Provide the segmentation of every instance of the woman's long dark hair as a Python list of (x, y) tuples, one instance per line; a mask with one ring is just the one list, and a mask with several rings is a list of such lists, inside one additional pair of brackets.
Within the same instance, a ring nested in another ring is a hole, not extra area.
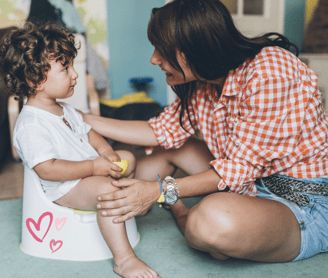
[[(268, 33), (258, 37), (248, 38), (241, 34), (234, 25), (231, 15), (227, 8), (218, 0), (175, 0), (162, 7), (153, 9), (152, 16), (148, 25), (148, 39), (174, 69), (184, 74), (177, 60), (176, 55), (177, 51), (185, 54), (186, 60), (194, 75), (209, 81), (215, 80), (227, 76), (230, 70), (235, 69), (246, 60), (254, 58), (264, 47), (271, 46), (278, 46), (290, 51), (293, 47), (298, 56), (298, 48), (283, 35), (276, 33)], [(196, 90), (197, 81), (171, 87), (181, 101), (180, 123), (182, 126), (183, 111), (187, 109), (189, 120), (191, 124), (188, 108), (188, 104), (192, 95)], [(214, 85), (220, 94), (222, 89), (218, 85)]]

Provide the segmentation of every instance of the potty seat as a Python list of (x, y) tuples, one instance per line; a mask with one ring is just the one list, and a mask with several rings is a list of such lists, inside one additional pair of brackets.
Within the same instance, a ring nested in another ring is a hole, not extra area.
[[(24, 169), (23, 213), (22, 224), (22, 239), (20, 247), (23, 252), (29, 255), (42, 258), (73, 261), (93, 261), (109, 259), (113, 257), (111, 252), (102, 236), (97, 223), (96, 212), (76, 210), (60, 206), (50, 201), (45, 195), (41, 186), (40, 180), (34, 170), (29, 169), (25, 164)], [(130, 243), (133, 248), (138, 244), (139, 238), (135, 218), (130, 218), (125, 224), (128, 238)]]

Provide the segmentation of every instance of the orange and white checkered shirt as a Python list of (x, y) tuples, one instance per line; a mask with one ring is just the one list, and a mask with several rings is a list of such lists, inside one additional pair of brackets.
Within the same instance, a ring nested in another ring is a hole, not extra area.
[(149, 119), (149, 124), (153, 128), (159, 144), (166, 149), (181, 147), (190, 136), (200, 132), (215, 158), (210, 164), (222, 178), (217, 188), (222, 191), (227, 185), (233, 193), (255, 196), (257, 191), (254, 183), (255, 179), (279, 173), (297, 178), (310, 178), (328, 175), (328, 117), (323, 108), (322, 97), (317, 87), (317, 78), (316, 74), (291, 53), (279, 47), (265, 47), (252, 61), (246, 61), (235, 70), (229, 72), (220, 98), (215, 90), (210, 90), (210, 87), (198, 90), (193, 96), (189, 105), (190, 116), (196, 130), (192, 129), (185, 111), (184, 125), (188, 132), (179, 125), (179, 115), (180, 109), (175, 113), (177, 107), (180, 102), (179, 98), (161, 114), (156, 118)]

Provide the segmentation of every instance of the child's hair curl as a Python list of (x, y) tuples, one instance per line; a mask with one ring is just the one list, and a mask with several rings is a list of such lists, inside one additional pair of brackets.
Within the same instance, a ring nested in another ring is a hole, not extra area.
[(36, 93), (36, 89), (39, 83), (46, 81), (47, 73), (51, 68), (49, 60), (61, 61), (64, 66), (77, 56), (77, 49), (74, 40), (74, 35), (69, 32), (63, 27), (51, 22), (45, 24), (39, 27), (30, 22), (26, 22), (22, 28), (14, 27), (4, 35), (0, 43), (0, 68), (4, 74), (4, 80), (10, 92), (16, 95), (16, 100), (21, 100)]

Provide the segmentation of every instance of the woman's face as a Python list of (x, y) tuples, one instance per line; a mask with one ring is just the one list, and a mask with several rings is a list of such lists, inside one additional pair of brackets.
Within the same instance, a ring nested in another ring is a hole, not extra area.
[(184, 54), (182, 53), (177, 52), (177, 60), (185, 75), (185, 76), (180, 72), (174, 69), (163, 56), (161, 56), (160, 52), (156, 49), (155, 49), (151, 58), (150, 61), (153, 65), (158, 65), (166, 75), (166, 81), (169, 86), (173, 86), (182, 84), (197, 80), (197, 79), (192, 72), (189, 66), (187, 65)]

